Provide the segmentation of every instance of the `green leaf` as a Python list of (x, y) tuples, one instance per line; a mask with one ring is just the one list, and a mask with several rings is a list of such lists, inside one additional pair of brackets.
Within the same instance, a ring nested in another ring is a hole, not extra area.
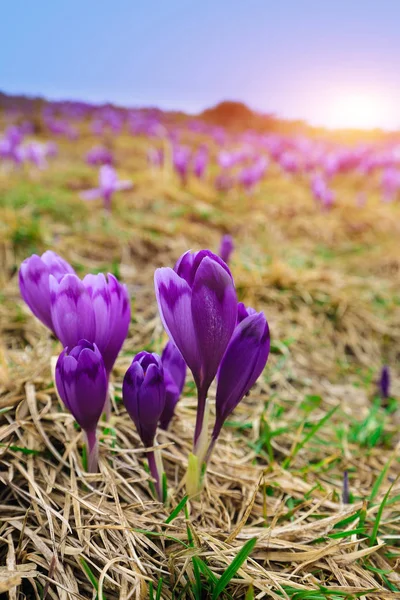
[(380, 505), (375, 521), (372, 533), (370, 537), (370, 542), (369, 544), (371, 548), (374, 544), (375, 544), (379, 528), (380, 523), (382, 516), (384, 508), (388, 499), (390, 493), (395, 482), (392, 483), (392, 484), (385, 495)]
[(232, 562), (223, 573), (215, 587), (212, 597), (212, 600), (216, 600), (232, 579), (248, 557), (252, 551), (255, 546), (257, 541), (256, 536), (246, 542)]
[(188, 500), (188, 495), (185, 495), (179, 503), (170, 514), (165, 521), (166, 525), (167, 524), (173, 521), (185, 506)]

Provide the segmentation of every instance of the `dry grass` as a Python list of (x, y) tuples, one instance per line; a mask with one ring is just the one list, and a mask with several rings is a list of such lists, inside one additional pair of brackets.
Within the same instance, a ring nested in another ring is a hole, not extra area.
[[(82, 204), (75, 191), (95, 184), (95, 173), (81, 164), (81, 156), (92, 140), (64, 144), (60, 157), (46, 172), (1, 173), (0, 278), (0, 459), (1, 463), (0, 588), (12, 600), (27, 598), (99, 598), (108, 599), (149, 598), (149, 583), (163, 579), (161, 598), (211, 598), (212, 575), (202, 575), (202, 589), (195, 589), (197, 556), (218, 579), (246, 541), (256, 536), (256, 548), (228, 585), (225, 597), (314, 599), (327, 598), (400, 598), (400, 515), (399, 410), (396, 405), (374, 407), (375, 381), (382, 362), (399, 365), (400, 313), (399, 206), (378, 205), (374, 191), (365, 210), (351, 206), (356, 184), (349, 179), (338, 182), (339, 206), (330, 214), (316, 213), (303, 181), (285, 180), (273, 170), (260, 191), (250, 198), (237, 193), (217, 198), (208, 184), (192, 183), (182, 191), (171, 177), (152, 176), (144, 167), (145, 142), (121, 138), (116, 149), (121, 176), (134, 178), (136, 189), (116, 198), (113, 217), (104, 217), (99, 206)], [(164, 522), (184, 496), (184, 474), (194, 426), (195, 402), (193, 385), (189, 382), (169, 433), (159, 433), (169, 485), (169, 504), (164, 508), (151, 497), (142, 445), (120, 402), (122, 376), (134, 353), (145, 347), (160, 351), (163, 341), (151, 280), (156, 266), (169, 265), (187, 248), (216, 247), (222, 232), (233, 232), (237, 246), (232, 266), (240, 298), (266, 313), (271, 326), (274, 348), (264, 376), (236, 411), (225, 428), (212, 459), (201, 498), (190, 502), (168, 525)], [(114, 372), (114, 413), (109, 427), (100, 426), (100, 474), (87, 475), (81, 465), (82, 436), (55, 395), (49, 363), (61, 348), (23, 306), (18, 293), (16, 269), (24, 255), (48, 248), (56, 250), (82, 271), (116, 269), (131, 291), (134, 317), (129, 337)], [(341, 501), (344, 471), (349, 472), (351, 504)], [(393, 396), (400, 396), (399, 381), (393, 370)]]

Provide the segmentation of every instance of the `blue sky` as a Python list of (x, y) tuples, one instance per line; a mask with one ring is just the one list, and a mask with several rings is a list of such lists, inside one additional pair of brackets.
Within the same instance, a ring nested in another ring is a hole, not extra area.
[(225, 99), (243, 100), (253, 108), (291, 118), (304, 118), (313, 123), (339, 126), (353, 120), (390, 128), (400, 127), (400, 0), (113, 0), (35, 0), (13, 0), (2, 7), (0, 22), (0, 90), (12, 93), (40, 94), (55, 99), (80, 99), (97, 102), (110, 101), (131, 106), (150, 105), (196, 112)]

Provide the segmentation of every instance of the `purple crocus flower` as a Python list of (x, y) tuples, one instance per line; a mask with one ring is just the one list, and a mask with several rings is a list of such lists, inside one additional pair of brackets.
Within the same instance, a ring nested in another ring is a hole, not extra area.
[(209, 156), (207, 147), (203, 146), (198, 150), (193, 159), (193, 172), (195, 176), (199, 179), (203, 179), (208, 165), (209, 160)]
[(113, 156), (111, 152), (107, 148), (100, 146), (94, 146), (86, 155), (86, 163), (92, 166), (111, 165), (113, 164)]
[(216, 419), (207, 458), (210, 454), (224, 422), (243, 398), (247, 394), (262, 372), (268, 359), (270, 348), (270, 337), (268, 324), (263, 313), (257, 313), (252, 309), (246, 309), (242, 304), (238, 309), (238, 323), (226, 350), (217, 375), (218, 380), (216, 398)]
[(38, 168), (42, 170), (46, 168), (47, 164), (46, 158), (47, 154), (46, 146), (40, 143), (36, 142), (31, 142), (24, 147), (25, 158), (34, 164)]
[(382, 399), (383, 400), (387, 400), (390, 396), (390, 371), (388, 366), (384, 365), (382, 368), (379, 381), (379, 393)]
[(104, 165), (100, 168), (99, 175), (99, 187), (94, 189), (88, 190), (81, 193), (81, 198), (88, 201), (103, 198), (105, 210), (111, 211), (111, 201), (113, 194), (117, 191), (126, 190), (132, 187), (132, 181), (119, 181), (115, 169), (109, 165)]
[(184, 146), (174, 146), (172, 154), (172, 158), (173, 166), (176, 172), (180, 178), (183, 185), (185, 185), (187, 181), (187, 177), (191, 155), (190, 149)]
[(182, 393), (186, 377), (186, 364), (180, 352), (173, 342), (169, 341), (162, 352), (161, 359), (164, 369), (164, 376), (166, 387), (166, 399), (164, 409), (160, 419), (160, 428), (167, 430), (174, 415), (176, 405)]
[[(153, 446), (155, 439), (158, 423), (164, 410), (166, 391), (163, 366), (160, 358), (157, 354), (153, 354), (143, 351), (136, 355), (126, 373), (123, 382), (123, 402), (129, 414), (135, 425), (142, 442), (146, 448)], [(149, 451), (148, 458), (150, 471), (156, 482), (156, 489), (158, 497), (162, 501), (162, 474), (154, 451)]]
[(19, 271), (19, 283), (21, 295), (23, 299), (29, 307), (34, 315), (45, 325), (55, 333), (51, 312), (51, 308), (49, 278), (51, 274), (58, 283), (65, 274), (75, 274), (74, 270), (67, 262), (54, 252), (50, 251), (45, 251), (41, 257), (35, 254), (24, 260), (21, 264)]
[(59, 357), (56, 366), (55, 380), (58, 392), (62, 400), (86, 434), (88, 448), (88, 472), (97, 472), (97, 448), (96, 427), (104, 408), (107, 392), (107, 377), (102, 357), (96, 345), (83, 339), (72, 349), (65, 348)]
[(125, 286), (119, 283), (112, 274), (108, 274), (108, 281), (103, 274), (94, 275), (89, 274), (81, 281), (77, 275), (67, 274), (58, 281), (50, 275), (50, 293), (52, 321), (55, 333), (63, 345), (71, 347), (77, 344), (80, 339), (84, 338), (96, 343), (103, 357), (107, 373), (109, 375), (128, 332), (130, 317), (130, 308), (129, 297)]
[(222, 237), (219, 250), (219, 255), (223, 261), (227, 264), (228, 264), (232, 253), (234, 249), (233, 237), (227, 234)]
[(207, 394), (235, 327), (237, 314), (237, 298), (232, 276), (226, 264), (217, 256), (208, 250), (202, 250), (193, 254), (188, 252), (181, 256), (173, 269), (164, 267), (155, 271), (155, 289), (160, 315), (168, 335), (180, 351), (192, 373), (198, 390), (198, 406), (194, 439), (195, 447), (202, 430), (206, 403)]

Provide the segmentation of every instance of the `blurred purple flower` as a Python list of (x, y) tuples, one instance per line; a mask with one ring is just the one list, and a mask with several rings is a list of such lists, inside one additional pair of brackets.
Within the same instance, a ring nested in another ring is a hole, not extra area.
[(111, 165), (113, 164), (113, 156), (111, 152), (107, 148), (100, 146), (94, 146), (86, 155), (86, 163), (92, 166)]
[(229, 263), (231, 255), (234, 250), (234, 246), (233, 239), (231, 235), (226, 234), (222, 238), (220, 244), (219, 252), (218, 253), (222, 260), (227, 264)]
[(382, 368), (379, 381), (379, 393), (382, 399), (383, 400), (387, 400), (390, 396), (390, 371), (388, 366), (384, 365)]
[(209, 160), (209, 155), (207, 147), (201, 146), (198, 150), (193, 159), (193, 173), (197, 178), (202, 179), (205, 175)]
[(111, 210), (111, 201), (113, 194), (117, 191), (126, 190), (132, 187), (132, 181), (119, 181), (115, 169), (109, 165), (104, 165), (100, 168), (99, 175), (99, 187), (97, 188), (81, 192), (81, 198), (88, 201), (94, 200), (99, 198), (103, 199), (105, 209), (109, 211)]
[(188, 171), (191, 157), (191, 153), (190, 149), (184, 146), (180, 146), (174, 145), (172, 153), (172, 161), (175, 171), (181, 179), (181, 184), (185, 185), (187, 181)]

